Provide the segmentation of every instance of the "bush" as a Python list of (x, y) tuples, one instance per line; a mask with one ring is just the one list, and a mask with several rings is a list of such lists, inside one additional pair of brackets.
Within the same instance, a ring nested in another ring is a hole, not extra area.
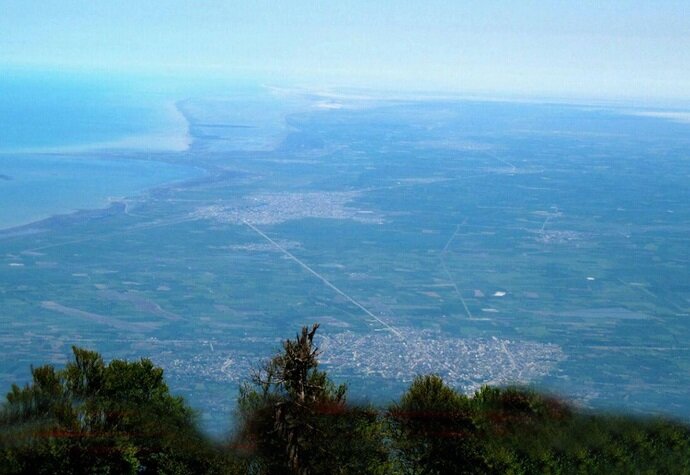
[(216, 464), (221, 454), (198, 432), (194, 413), (181, 398), (171, 395), (163, 377), (163, 371), (146, 359), (133, 362), (118, 360), (105, 364), (98, 353), (73, 347), (73, 360), (58, 372), (51, 365), (32, 369), (32, 382), (23, 388), (14, 385), (8, 395), (0, 419), (0, 469), (5, 473), (133, 474), (138, 473), (210, 473), (221, 470)]

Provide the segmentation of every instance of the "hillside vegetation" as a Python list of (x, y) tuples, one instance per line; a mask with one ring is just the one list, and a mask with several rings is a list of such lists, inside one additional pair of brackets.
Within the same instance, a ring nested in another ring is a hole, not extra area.
[(161, 369), (148, 360), (104, 362), (98, 353), (74, 347), (72, 360), (61, 370), (49, 365), (31, 369), (32, 382), (24, 387), (12, 386), (0, 413), (0, 474), (422, 474), (489, 473), (504, 474), (559, 473), (654, 474), (690, 473), (690, 427), (667, 420), (635, 418), (582, 411), (551, 397), (521, 388), (485, 387), (468, 397), (448, 386), (436, 375), (419, 376), (397, 402), (387, 409), (349, 404), (347, 386), (334, 384), (318, 366), (319, 353), (313, 342), (317, 324), (283, 343), (283, 349), (242, 385), (237, 403), (238, 425), (223, 444), (209, 439), (199, 430), (196, 415), (182, 398), (171, 395)]

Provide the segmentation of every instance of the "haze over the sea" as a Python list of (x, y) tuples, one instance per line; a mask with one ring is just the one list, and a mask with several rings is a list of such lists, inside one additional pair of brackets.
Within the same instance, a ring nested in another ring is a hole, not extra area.
[(26, 224), (58, 214), (107, 206), (112, 200), (134, 195), (154, 186), (198, 175), (194, 168), (155, 161), (125, 159), (111, 154), (115, 150), (144, 152), (138, 156), (144, 158), (147, 152), (184, 151), (189, 145), (188, 123), (174, 105), (174, 96), (148, 90), (145, 82), (114, 80), (104, 75), (58, 73), (46, 71), (16, 71), (0, 76), (0, 166), (0, 230)]
[(126, 78), (113, 79), (104, 74), (69, 73), (46, 70), (10, 70), (0, 77), (0, 152), (77, 150), (111, 148), (123, 148), (145, 150), (183, 150), (189, 145), (188, 125), (174, 105), (175, 97), (153, 89), (151, 84)]
[(289, 2), (184, 1), (148, 2), (125, 0), (114, 2), (76, 0), (34, 2), (23, 0), (4, 0), (0, 17), (0, 66), (41, 67), (69, 70), (102, 70), (113, 76), (125, 72), (214, 74), (228, 78), (252, 78), (271, 85), (298, 81), (313, 86), (351, 86), (390, 90), (427, 90), (496, 96), (515, 95), (542, 97), (610, 99), (614, 98), (690, 100), (690, 24), (687, 0), (643, 0), (556, 2), (494, 0), (478, 3), (453, 0), (397, 1), (344, 0), (336, 2), (293, 0)]

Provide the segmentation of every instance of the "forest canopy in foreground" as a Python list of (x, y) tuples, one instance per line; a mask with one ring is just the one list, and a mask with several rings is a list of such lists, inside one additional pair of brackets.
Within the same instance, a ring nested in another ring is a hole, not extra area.
[(319, 352), (313, 342), (317, 324), (283, 343), (282, 351), (266, 362), (260, 370), (248, 376), (238, 398), (238, 423), (232, 435), (223, 443), (210, 440), (199, 430), (196, 414), (182, 398), (170, 394), (162, 370), (149, 360), (105, 362), (98, 353), (74, 347), (72, 360), (62, 370), (49, 365), (31, 369), (32, 382), (24, 387), (13, 385), (3, 405), (0, 422), (0, 472), (6, 474), (341, 474), (564, 473), (690, 473), (690, 427), (664, 419), (644, 419), (582, 411), (551, 397), (521, 388), (484, 387), (470, 397), (459, 393), (435, 375), (418, 376), (400, 400), (386, 409), (349, 403), (347, 386), (334, 384), (318, 366)]

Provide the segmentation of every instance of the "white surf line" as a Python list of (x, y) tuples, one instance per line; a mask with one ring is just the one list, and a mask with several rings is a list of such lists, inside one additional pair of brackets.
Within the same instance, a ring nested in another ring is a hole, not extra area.
[(349, 301), (375, 320), (402, 340), (404, 340), (403, 335), (393, 327), (378, 317), (353, 298), (341, 290), (324, 277), (294, 255), (284, 248), (255, 226), (242, 218), (243, 223), (254, 231), (303, 268), (323, 282), (326, 285), (340, 295), (344, 297)]
[(449, 271), (445, 262), (445, 256), (450, 245), (455, 238), (459, 232), (460, 226), (465, 224), (467, 220), (464, 220), (462, 224), (457, 225), (455, 230), (441, 252), (441, 264), (444, 271), (448, 279), (452, 284), (467, 314), (469, 319), (474, 320), (474, 318), (470, 311), (462, 294), (455, 281)]

